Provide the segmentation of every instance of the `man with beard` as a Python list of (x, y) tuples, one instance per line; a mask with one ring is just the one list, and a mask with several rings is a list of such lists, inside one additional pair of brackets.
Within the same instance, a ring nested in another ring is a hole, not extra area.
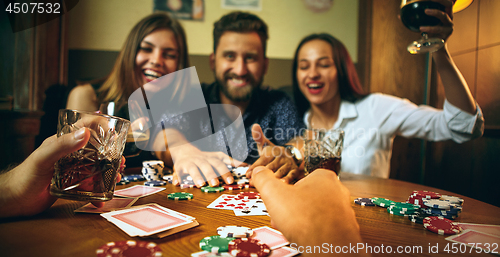
[(186, 175), (190, 175), (195, 185), (199, 187), (205, 185), (205, 180), (211, 186), (218, 186), (220, 176), (226, 184), (231, 184), (235, 181), (228, 169), (229, 165), (235, 166), (242, 165), (235, 160), (249, 164), (264, 165), (276, 171), (276, 176), (286, 182), (291, 182), (300, 174), (296, 163), (284, 155), (290, 152), (274, 145), (283, 145), (293, 139), (305, 127), (298, 114), (294, 105), (285, 93), (261, 88), (264, 76), (267, 71), (268, 63), (265, 52), (268, 35), (267, 25), (256, 15), (242, 12), (231, 12), (214, 23), (214, 51), (210, 56), (210, 67), (214, 71), (216, 82), (202, 85), (203, 94), (207, 107), (178, 115), (163, 118), (166, 124), (162, 134), (158, 134), (154, 145), (168, 143), (166, 151), (156, 151), (156, 155), (174, 169), (173, 183), (179, 186)]

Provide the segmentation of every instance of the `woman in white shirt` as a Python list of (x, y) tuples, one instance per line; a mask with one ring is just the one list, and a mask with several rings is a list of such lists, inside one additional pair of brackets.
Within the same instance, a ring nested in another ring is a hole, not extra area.
[[(293, 64), (293, 82), (294, 94), (299, 113), (304, 114), (304, 121), (310, 129), (343, 129), (345, 133), (341, 167), (342, 172), (347, 172), (388, 178), (393, 139), (396, 135), (420, 138), (433, 141), (450, 140), (460, 143), (482, 136), (484, 122), (481, 111), (470, 93), (467, 83), (454, 63), (447, 49), (446, 45), (432, 55), (436, 67), (441, 77), (445, 89), (446, 97), (443, 110), (439, 110), (429, 106), (418, 106), (405, 99), (378, 93), (364, 94), (354, 66), (345, 46), (330, 34), (314, 34), (302, 39), (296, 51)], [(431, 27), (421, 27), (421, 31), (446, 40), (451, 34), (453, 24), (449, 15), (438, 10), (428, 9), (426, 13), (441, 19), (442, 25)]]

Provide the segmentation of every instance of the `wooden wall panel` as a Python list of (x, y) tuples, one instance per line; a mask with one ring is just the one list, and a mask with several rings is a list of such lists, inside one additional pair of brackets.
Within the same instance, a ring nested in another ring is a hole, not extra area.
[(483, 47), (494, 44), (498, 45), (500, 42), (500, 17), (499, 13), (500, 9), (500, 1), (496, 0), (480, 0), (480, 7), (479, 20), (480, 24), (479, 29), (479, 36), (478, 40), (479, 44), (479, 47)]
[(479, 7), (479, 1), (475, 0), (470, 6), (463, 10), (455, 14), (453, 19), (454, 23), (454, 30), (447, 43), (449, 51), (453, 55), (465, 52), (475, 51), (477, 44), (477, 31), (478, 23), (477, 14)]
[(493, 126), (500, 127), (500, 43), (499, 45), (479, 50), (478, 53), (477, 86), (477, 102), (481, 105), (485, 119), (485, 124), (488, 126)]

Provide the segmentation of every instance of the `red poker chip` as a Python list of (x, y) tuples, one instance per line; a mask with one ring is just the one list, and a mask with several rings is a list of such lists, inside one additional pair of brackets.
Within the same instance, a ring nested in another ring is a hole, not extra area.
[(414, 190), (411, 196), (419, 196), (425, 199), (437, 199), (441, 198), (441, 194), (434, 192), (423, 190)]
[(271, 251), (269, 246), (255, 239), (243, 238), (239, 238), (241, 239), (236, 239), (232, 241), (228, 244), (228, 250), (231, 255), (238, 257), (264, 257), (269, 255)]
[(461, 228), (450, 220), (442, 217), (433, 216), (424, 218), (423, 223), (424, 227), (430, 231), (441, 235), (452, 235), (460, 233), (461, 229)]
[(223, 186), (225, 190), (239, 190), (243, 188), (243, 185), (225, 185)]
[(428, 207), (424, 205), (423, 201), (424, 197), (419, 195), (414, 196), (412, 195), (408, 198), (407, 202), (412, 204), (420, 206), (422, 208), (428, 208)]
[(160, 248), (153, 242), (139, 241), (127, 240), (129, 241), (124, 241), (110, 242), (102, 246), (96, 250), (97, 257), (152, 257), (158, 257), (163, 256)]
[(260, 199), (260, 194), (255, 192), (242, 192), (237, 195), (237, 198), (242, 199)]

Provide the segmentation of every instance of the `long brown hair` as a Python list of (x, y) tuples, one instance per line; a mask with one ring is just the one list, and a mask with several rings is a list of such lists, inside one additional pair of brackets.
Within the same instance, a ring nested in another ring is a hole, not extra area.
[(306, 111), (310, 108), (310, 104), (300, 90), (297, 79), (298, 55), (299, 51), (304, 44), (315, 39), (323, 40), (331, 45), (332, 49), (334, 63), (338, 72), (338, 77), (339, 91), (341, 99), (353, 102), (361, 98), (366, 95), (364, 92), (354, 65), (350, 56), (345, 46), (337, 39), (331, 35), (326, 33), (321, 33), (319, 34), (312, 34), (302, 39), (297, 48), (295, 53), (292, 70), (292, 77), (294, 98), (300, 116), (303, 116)]
[(115, 101), (119, 108), (126, 103), (128, 98), (141, 83), (141, 79), (137, 75), (135, 71), (135, 60), (140, 44), (144, 38), (155, 30), (164, 28), (169, 29), (174, 33), (179, 51), (179, 60), (177, 70), (183, 69), (189, 67), (188, 52), (185, 33), (183, 28), (179, 22), (166, 13), (160, 12), (149, 15), (144, 18), (135, 25), (130, 32), (111, 72), (106, 79), (103, 84), (98, 90), (99, 102)]

